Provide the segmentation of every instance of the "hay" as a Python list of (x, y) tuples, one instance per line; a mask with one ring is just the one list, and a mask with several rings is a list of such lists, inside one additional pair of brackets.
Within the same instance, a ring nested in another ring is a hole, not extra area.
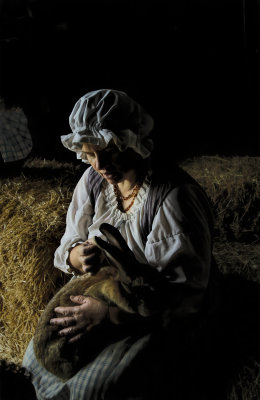
[(260, 225), (260, 157), (231, 157), (206, 156), (187, 160), (181, 166), (196, 179), (206, 191), (213, 205), (216, 217), (216, 235), (222, 240), (236, 240), (250, 243), (259, 239)]
[(259, 283), (260, 283), (260, 243), (251, 244), (235, 242), (226, 242), (216, 241), (214, 246), (213, 253), (218, 266), (222, 273), (227, 274), (236, 274), (247, 280), (253, 281)]
[[(48, 167), (54, 167), (51, 178), (34, 178), (23, 175), (12, 179), (5, 179), (1, 181), (0, 194), (0, 274), (1, 278), (0, 289), (0, 304), (1, 310), (0, 333), (0, 357), (15, 362), (21, 362), (25, 350), (33, 334), (41, 311), (58, 288), (59, 282), (62, 278), (62, 273), (53, 267), (53, 254), (58, 245), (65, 228), (65, 216), (71, 198), (74, 185), (65, 185), (61, 177), (56, 177), (55, 163), (49, 162)], [(65, 175), (73, 171), (73, 167), (65, 165), (62, 171)], [(35, 163), (31, 162), (31, 169)]]

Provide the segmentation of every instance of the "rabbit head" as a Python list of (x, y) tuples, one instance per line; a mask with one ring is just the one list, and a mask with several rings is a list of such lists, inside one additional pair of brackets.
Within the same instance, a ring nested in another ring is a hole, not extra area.
[(120, 233), (116, 228), (111, 225), (107, 223), (102, 223), (99, 229), (106, 239), (104, 240), (97, 236), (95, 236), (94, 241), (98, 248), (102, 251), (106, 258), (109, 264), (117, 269), (119, 274), (119, 278), (122, 284), (128, 285), (132, 283), (136, 276), (135, 269), (135, 265), (137, 262), (132, 252), (129, 248), (126, 242)]

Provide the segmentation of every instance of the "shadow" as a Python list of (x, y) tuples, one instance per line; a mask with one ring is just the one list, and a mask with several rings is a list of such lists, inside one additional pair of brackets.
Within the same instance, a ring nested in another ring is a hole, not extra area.
[(0, 157), (0, 178), (13, 178), (19, 176), (22, 170), (22, 165), (23, 167), (24, 160), (22, 160), (11, 162), (4, 163)]
[[(238, 380), (239, 375), (246, 366), (251, 369), (255, 369), (255, 362), (260, 362), (260, 285), (254, 281), (249, 281), (238, 275), (233, 274), (223, 276), (222, 289), (222, 301), (218, 312), (214, 315), (210, 316), (203, 321), (198, 332), (195, 340), (190, 342), (192, 348), (187, 347), (188, 351), (186, 355), (188, 364), (192, 359), (193, 371), (189, 370), (190, 388), (194, 388), (194, 393), (198, 392), (198, 395), (192, 397), (199, 399), (218, 400), (227, 398), (228, 394), (232, 387)], [(191, 394), (190, 389), (187, 389), (188, 394), (184, 399), (188, 399)], [(194, 357), (190, 357), (192, 353)]]
[(222, 289), (222, 302), (217, 313), (199, 319), (186, 321), (181, 323), (175, 322), (167, 332), (159, 331), (152, 336), (148, 347), (142, 351), (119, 379), (114, 384), (107, 395), (107, 400), (131, 399), (154, 400), (164, 399), (169, 400), (224, 400), (228, 398), (228, 394), (238, 375), (245, 366), (253, 367), (255, 361), (260, 361), (260, 285), (246, 280), (237, 275), (223, 276)]
[(220, 308), (216, 313), (201, 320), (195, 330), (191, 329), (190, 333), (186, 334), (186, 345), (180, 357), (182, 361), (178, 367), (181, 396), (176, 398), (184, 399), (213, 400), (222, 400), (227, 398), (232, 387), (238, 380), (239, 375), (247, 365), (251, 369), (255, 368), (255, 362), (260, 362), (260, 284), (247, 280), (236, 274), (231, 274), (223, 276)]
[(4, 360), (0, 360), (0, 400), (35, 400), (37, 399), (34, 388), (31, 382), (31, 378), (29, 373), (23, 368), (10, 362)]
[(55, 162), (53, 167), (49, 166), (37, 166), (37, 161), (34, 166), (28, 166), (24, 165), (25, 161), (22, 160), (18, 162), (8, 163), (0, 163), (0, 179), (7, 179), (18, 178), (23, 177), (32, 180), (41, 180), (51, 182), (56, 186), (58, 181), (62, 185), (67, 185), (74, 188), (79, 180), (86, 169), (86, 165), (78, 165), (68, 164), (68, 166), (62, 165), (59, 168), (58, 163), (55, 167)]

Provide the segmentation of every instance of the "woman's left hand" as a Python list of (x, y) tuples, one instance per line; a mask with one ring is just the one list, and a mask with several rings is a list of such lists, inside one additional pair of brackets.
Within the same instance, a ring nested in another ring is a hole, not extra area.
[(63, 307), (57, 307), (54, 311), (63, 316), (51, 319), (50, 322), (53, 325), (58, 325), (64, 328), (59, 331), (59, 335), (64, 336), (70, 336), (69, 342), (71, 343), (75, 342), (81, 338), (86, 332), (91, 330), (95, 326), (99, 324), (107, 317), (108, 313), (108, 305), (103, 302), (97, 300), (93, 298), (80, 295), (78, 296), (71, 296), (70, 299), (79, 306)]

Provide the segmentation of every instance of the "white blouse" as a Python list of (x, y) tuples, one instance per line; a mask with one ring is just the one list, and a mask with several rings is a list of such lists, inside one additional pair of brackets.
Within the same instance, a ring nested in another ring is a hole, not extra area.
[[(141, 233), (141, 218), (144, 211), (145, 200), (149, 194), (150, 182), (148, 176), (144, 181), (141, 187), (133, 205), (128, 213), (121, 212), (117, 206), (117, 201), (112, 185), (103, 179), (102, 189), (96, 201), (94, 215), (87, 189), (87, 177), (90, 169), (86, 169), (75, 189), (67, 214), (65, 232), (55, 253), (54, 260), (54, 266), (67, 273), (69, 268), (66, 262), (68, 255), (68, 251), (74, 244), (82, 242), (94, 236), (102, 236), (98, 227), (104, 222), (109, 223), (118, 229), (139, 262), (147, 264), (163, 272), (171, 282), (202, 290), (206, 288), (208, 283), (211, 260), (211, 236), (205, 211), (199, 199), (197, 185), (185, 184), (185, 198), (186, 208), (183, 208), (179, 201), (181, 188), (177, 188), (170, 191), (157, 213), (153, 221), (152, 230), (147, 237), (147, 242), (143, 244)], [(184, 225), (188, 218), (190, 222), (188, 232)], [(188, 215), (184, 214), (188, 208)]]

